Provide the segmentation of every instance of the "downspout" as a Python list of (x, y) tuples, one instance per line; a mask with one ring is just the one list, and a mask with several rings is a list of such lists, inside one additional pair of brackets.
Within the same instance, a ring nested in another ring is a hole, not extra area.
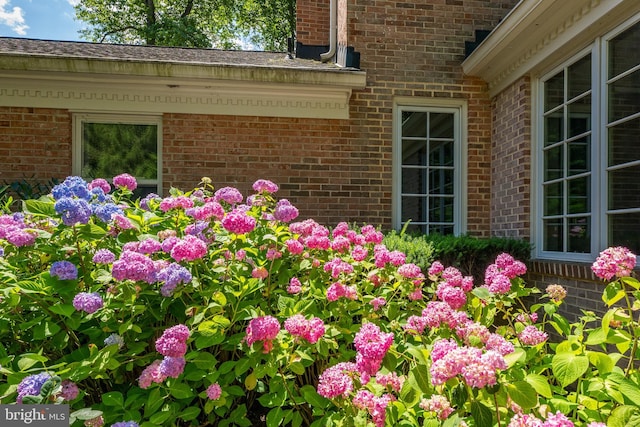
[(329, 51), (320, 54), (321, 62), (327, 62), (335, 56), (336, 49), (337, 29), (337, 0), (330, 0), (330, 30), (329, 47)]

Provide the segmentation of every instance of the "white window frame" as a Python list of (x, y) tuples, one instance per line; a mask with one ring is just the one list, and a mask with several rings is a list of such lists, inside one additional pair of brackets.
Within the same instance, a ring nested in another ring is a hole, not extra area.
[(399, 230), (405, 225), (402, 220), (402, 111), (419, 111), (439, 113), (452, 113), (454, 118), (454, 235), (460, 235), (465, 233), (467, 229), (467, 105), (466, 100), (456, 99), (443, 99), (404, 97), (394, 98), (392, 131), (393, 135), (392, 162), (392, 225), (394, 229)]
[[(148, 186), (155, 185), (157, 194), (162, 193), (162, 115), (130, 114), (118, 114), (86, 112), (77, 112), (72, 115), (73, 138), (72, 149), (72, 171), (74, 175), (81, 176), (82, 171), (83, 147), (82, 141), (83, 135), (82, 126), (84, 122), (93, 123), (125, 124), (148, 125), (157, 125), (157, 178), (154, 180), (136, 177), (138, 184)], [(114, 177), (98, 177), (109, 180)]]
[[(612, 39), (640, 21), (640, 15), (636, 15), (606, 34), (596, 37), (590, 45), (552, 69), (542, 74), (535, 80), (532, 93), (536, 94), (532, 107), (535, 124), (532, 134), (533, 158), (533, 177), (532, 200), (536, 201), (532, 219), (534, 242), (534, 256), (539, 259), (549, 259), (573, 262), (592, 262), (608, 244), (607, 203), (607, 165), (608, 161), (607, 132), (608, 115), (607, 100), (607, 77), (608, 58), (607, 43)], [(578, 253), (543, 250), (544, 236), (544, 226), (542, 218), (544, 211), (544, 197), (542, 185), (544, 178), (544, 82), (565, 68), (575, 63), (590, 53), (592, 79), (591, 83), (592, 103), (591, 114), (592, 118), (591, 147), (591, 241), (589, 253)]]

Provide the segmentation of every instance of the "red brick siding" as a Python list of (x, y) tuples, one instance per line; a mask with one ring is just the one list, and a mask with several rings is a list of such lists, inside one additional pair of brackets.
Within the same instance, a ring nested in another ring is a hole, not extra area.
[(71, 115), (68, 111), (56, 109), (12, 107), (0, 107), (0, 184), (32, 178), (45, 182), (53, 178), (63, 178), (71, 174), (71, 134), (72, 130)]
[(530, 192), (531, 178), (531, 87), (529, 78), (525, 77), (516, 82), (493, 99), (493, 137), (491, 161), (492, 166), (491, 215), (491, 235), (505, 237), (530, 238), (530, 217), (531, 203)]
[(329, 10), (329, 0), (319, 0), (317, 1), (298, 1), (296, 8), (296, 16), (297, 22), (296, 37), (298, 41), (306, 45), (329, 45), (329, 19), (330, 15)]
[(288, 199), (299, 208), (302, 218), (313, 218), (324, 224), (333, 225), (340, 221), (370, 222), (374, 224), (389, 223), (390, 208), (382, 202), (391, 196), (381, 193), (382, 184), (381, 169), (388, 169), (380, 157), (380, 148), (373, 141), (351, 141), (351, 132), (347, 121), (279, 118), (192, 115), (184, 114), (165, 114), (163, 122), (163, 171), (165, 192), (171, 187), (190, 188), (204, 176), (210, 177), (216, 186), (236, 186), (245, 194), (250, 191), (251, 183), (260, 178), (269, 179), (281, 186), (277, 196)]

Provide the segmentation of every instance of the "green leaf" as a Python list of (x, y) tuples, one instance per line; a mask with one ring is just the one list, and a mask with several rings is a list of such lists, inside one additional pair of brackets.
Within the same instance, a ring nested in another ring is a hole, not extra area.
[(47, 357), (38, 354), (32, 353), (27, 353), (29, 354), (24, 354), (18, 362), (18, 367), (22, 373), (38, 363), (48, 361)]
[(525, 381), (531, 385), (539, 395), (547, 398), (551, 398), (553, 394), (549, 383), (547, 377), (537, 374), (529, 374), (525, 377)]
[(483, 300), (486, 300), (490, 298), (491, 294), (491, 292), (485, 287), (477, 287), (472, 290), (472, 294), (479, 298)]
[(198, 407), (194, 406), (186, 407), (183, 411), (178, 414), (178, 417), (185, 421), (188, 421), (193, 420), (197, 418), (201, 411), (202, 410)]
[(614, 360), (607, 354), (599, 352), (591, 351), (587, 351), (586, 353), (589, 360), (591, 364), (597, 368), (600, 375), (606, 374), (611, 372), (615, 365)]
[(159, 389), (157, 388), (151, 390), (148, 397), (147, 402), (144, 409), (144, 416), (145, 418), (150, 416), (156, 412), (161, 408), (164, 402), (164, 399)]
[(330, 401), (317, 393), (316, 389), (311, 385), (305, 385), (300, 388), (300, 392), (306, 402), (310, 404), (311, 406), (324, 409), (329, 405)]
[(184, 383), (176, 383), (169, 387), (169, 393), (177, 399), (185, 399), (194, 396), (194, 393), (190, 386)]
[(54, 204), (53, 202), (49, 202), (33, 199), (23, 201), (23, 207), (26, 213), (30, 213), (36, 215), (47, 216), (52, 217), (56, 217), (57, 215), (55, 211)]
[(80, 420), (88, 420), (96, 418), (102, 415), (104, 413), (101, 411), (95, 410), (88, 408), (83, 408), (70, 414), (70, 417), (73, 418)]
[(511, 384), (507, 384), (506, 387), (508, 394), (514, 402), (524, 409), (528, 409), (532, 408), (536, 406), (538, 402), (537, 392), (528, 382), (524, 381), (517, 381)]
[(626, 293), (618, 281), (613, 281), (606, 286), (604, 291), (602, 295), (602, 299), (609, 307), (624, 298)]
[(294, 373), (297, 375), (303, 375), (305, 371), (304, 365), (302, 363), (298, 362), (294, 362), (290, 364), (289, 365), (289, 369)]
[(281, 407), (276, 407), (271, 409), (267, 415), (266, 420), (267, 427), (275, 427), (279, 426), (282, 422), (284, 417), (283, 416), (284, 412)]
[(171, 411), (163, 411), (153, 414), (149, 419), (150, 422), (157, 425), (164, 425), (166, 421), (167, 421), (174, 416)]
[[(639, 425), (637, 422), (640, 421), (638, 418), (640, 414), (638, 408), (634, 406), (627, 405), (623, 405), (618, 407), (613, 410), (610, 416), (607, 421), (607, 427), (631, 427)], [(634, 425), (631, 421), (636, 422)]]
[(408, 378), (411, 384), (418, 388), (416, 389), (426, 394), (431, 394), (429, 378), (429, 372), (427, 366), (423, 365), (416, 365), (410, 372)]
[(247, 357), (246, 357), (239, 359), (236, 363), (234, 367), (234, 372), (237, 378), (243, 374), (254, 364), (253, 360)]
[[(603, 343), (606, 341), (606, 337), (608, 330), (606, 332), (604, 327), (602, 328), (597, 328), (590, 332), (585, 343), (587, 345), (598, 345)], [(603, 319), (603, 326), (604, 324), (604, 317)]]
[(586, 356), (576, 355), (572, 353), (561, 353), (554, 355), (552, 361), (552, 370), (554, 375), (563, 387), (573, 383), (585, 373), (589, 366), (589, 360)]
[(471, 404), (471, 413), (476, 425), (479, 426), (493, 426), (492, 412), (488, 407), (481, 403), (477, 401), (473, 401)]
[(122, 393), (116, 391), (113, 392), (109, 392), (102, 395), (102, 401), (105, 406), (120, 407), (124, 407), (124, 399)]
[(54, 313), (66, 317), (71, 317), (72, 314), (76, 311), (72, 304), (61, 304), (59, 303), (49, 307), (49, 310)]

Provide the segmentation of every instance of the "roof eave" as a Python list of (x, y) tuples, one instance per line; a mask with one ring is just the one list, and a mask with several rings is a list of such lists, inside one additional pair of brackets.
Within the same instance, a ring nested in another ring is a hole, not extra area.
[(541, 70), (568, 55), (576, 53), (593, 41), (594, 34), (602, 34), (640, 10), (640, 4), (635, 0), (592, 0), (581, 2), (577, 8), (575, 2), (559, 2), (555, 0), (521, 0), (505, 18), (462, 64), (465, 74), (479, 77), (488, 83), (491, 96), (495, 96), (519, 78), (532, 72)]

